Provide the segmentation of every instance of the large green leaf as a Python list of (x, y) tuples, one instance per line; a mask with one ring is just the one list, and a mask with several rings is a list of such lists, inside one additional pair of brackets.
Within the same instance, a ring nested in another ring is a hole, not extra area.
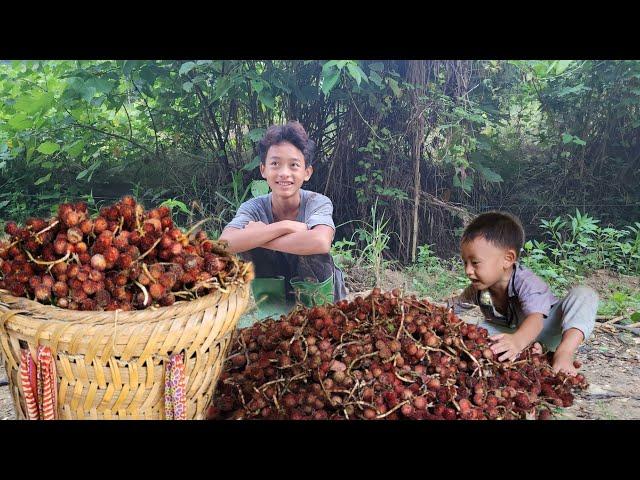
[(250, 139), (251, 141), (256, 142), (262, 139), (266, 130), (263, 128), (257, 128), (249, 131), (247, 135)]
[(231, 79), (227, 76), (217, 78), (212, 98), (213, 96), (213, 100), (217, 100), (223, 97), (233, 85)]
[(137, 60), (125, 60), (122, 67), (123, 72), (126, 77), (129, 77), (134, 69), (138, 67), (142, 62)]
[(560, 60), (556, 63), (555, 68), (555, 72), (557, 75), (562, 73), (567, 70), (567, 68), (574, 62), (571, 60)]
[(67, 153), (70, 157), (74, 158), (78, 157), (83, 150), (84, 148), (84, 140), (80, 139), (64, 147), (63, 150), (67, 152)]
[(253, 198), (259, 196), (269, 193), (269, 189), (268, 184), (265, 180), (252, 180), (250, 187)]
[(499, 183), (503, 181), (502, 177), (497, 173), (489, 168), (484, 166), (478, 163), (476, 166), (481, 175), (490, 182), (495, 183)]
[(45, 112), (50, 108), (53, 102), (54, 96), (53, 92), (34, 92), (31, 94), (22, 96), (17, 98), (14, 105), (17, 111), (24, 112), (28, 114), (33, 114), (37, 112)]
[(254, 169), (260, 164), (261, 160), (260, 156), (259, 155), (254, 157), (252, 161), (242, 167), (242, 170), (246, 171), (250, 171)]
[(15, 130), (20, 131), (24, 130), (32, 126), (33, 122), (32, 119), (28, 118), (24, 112), (19, 112), (8, 120), (7, 124)]
[(321, 86), (322, 92), (327, 96), (334, 87), (340, 78), (340, 70), (333, 70), (327, 76), (323, 76), (322, 83), (322, 88)]
[(37, 151), (46, 155), (49, 155), (59, 150), (60, 150), (60, 146), (56, 143), (47, 141), (47, 142), (42, 143), (37, 149)]
[(271, 109), (275, 109), (275, 100), (272, 94), (269, 90), (265, 89), (259, 93), (258, 98), (261, 103), (267, 107)]
[(358, 86), (359, 86), (362, 80), (368, 81), (367, 75), (364, 72), (357, 64), (353, 63), (347, 64), (347, 69), (350, 75), (355, 79)]
[(347, 69), (350, 75), (356, 82), (358, 86), (360, 85), (362, 78), (361, 70), (358, 67), (351, 64), (347, 64)]
[(111, 92), (115, 85), (107, 79), (95, 77), (88, 79), (85, 83), (85, 88), (93, 88), (93, 93), (91, 96), (95, 95), (95, 93), (100, 93), (107, 94)]
[(388, 81), (390, 87), (396, 97), (399, 98), (402, 96), (402, 91), (399, 86), (398, 82), (394, 79), (390, 78)]
[(382, 86), (382, 78), (376, 71), (372, 70), (371, 70), (369, 77), (372, 82), (379, 87)]
[(252, 88), (255, 92), (259, 94), (263, 89), (265, 87), (265, 83), (264, 81), (260, 79), (255, 79), (257, 80), (251, 80), (251, 84)]
[(185, 75), (189, 72), (194, 68), (196, 67), (196, 63), (192, 62), (186, 62), (181, 65), (181, 66), (179, 70), (179, 75)]

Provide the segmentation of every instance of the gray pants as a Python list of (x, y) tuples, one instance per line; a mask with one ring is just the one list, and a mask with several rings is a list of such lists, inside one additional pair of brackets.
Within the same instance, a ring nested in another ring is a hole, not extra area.
[[(594, 290), (588, 287), (580, 286), (570, 290), (565, 298), (556, 303), (551, 309), (549, 315), (543, 319), (543, 328), (535, 341), (545, 345), (548, 350), (555, 351), (561, 340), (565, 331), (571, 328), (576, 328), (582, 332), (586, 341), (594, 329), (598, 306), (598, 295)], [(501, 333), (513, 333), (514, 329), (484, 320), (479, 325), (488, 330), (489, 336)], [(525, 318), (519, 318), (516, 329), (520, 325)]]

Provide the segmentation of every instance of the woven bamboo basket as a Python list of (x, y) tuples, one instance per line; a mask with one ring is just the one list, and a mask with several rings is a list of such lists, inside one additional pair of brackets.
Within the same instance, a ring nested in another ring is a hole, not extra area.
[(215, 388), (236, 324), (246, 307), (249, 295), (249, 282), (228, 283), (226, 293), (218, 291), (188, 302), (179, 302), (170, 307), (133, 311), (71, 311), (0, 293), (0, 342), (3, 362), (7, 372), (16, 415), (21, 419), (27, 418), (25, 398), (20, 385), (19, 367), (21, 346), (27, 345), (33, 354), (39, 345), (49, 345), (56, 363), (58, 394), (58, 419), (164, 419), (164, 380), (165, 366), (173, 353), (185, 352), (187, 419), (203, 419)]

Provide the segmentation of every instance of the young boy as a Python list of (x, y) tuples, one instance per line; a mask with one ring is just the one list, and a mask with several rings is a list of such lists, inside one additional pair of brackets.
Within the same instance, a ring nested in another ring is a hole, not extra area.
[(335, 265), (329, 252), (335, 231), (332, 215), (333, 207), (331, 201), (324, 195), (302, 189), (302, 184), (310, 179), (313, 172), (312, 164), (314, 145), (299, 122), (290, 122), (283, 126), (270, 126), (259, 145), (261, 175), (268, 183), (271, 193), (254, 198), (243, 203), (239, 208), (234, 219), (224, 228), (220, 240), (227, 240), (231, 253), (242, 253), (242, 257), (254, 263), (256, 278), (254, 282), (254, 294), (261, 278), (284, 277), (284, 288), (289, 299), (293, 297), (292, 279), (320, 283), (333, 279), (333, 300), (338, 301), (346, 296), (343, 274)]
[(595, 291), (587, 287), (572, 288), (564, 299), (558, 300), (551, 292), (547, 284), (532, 272), (518, 263), (518, 257), (524, 243), (524, 230), (519, 220), (510, 214), (499, 212), (488, 212), (478, 216), (466, 227), (461, 240), (461, 254), (467, 276), (472, 282), (453, 303), (458, 305), (463, 302), (479, 305), (486, 321), (481, 326), (487, 329), (493, 342), (491, 349), (500, 361), (514, 360), (519, 353), (535, 341), (545, 344), (551, 351), (556, 347), (552, 364), (554, 371), (563, 371), (574, 376), (577, 372), (573, 365), (574, 355), (580, 344), (589, 337), (594, 327), (598, 304), (598, 297)]

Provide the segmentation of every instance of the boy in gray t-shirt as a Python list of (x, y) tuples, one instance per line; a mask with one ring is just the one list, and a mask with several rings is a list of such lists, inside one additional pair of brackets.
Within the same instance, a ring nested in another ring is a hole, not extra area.
[(234, 218), (224, 229), (220, 239), (229, 242), (229, 250), (254, 263), (256, 279), (284, 276), (287, 297), (292, 297), (291, 279), (322, 283), (332, 277), (334, 302), (347, 296), (342, 273), (335, 265), (329, 252), (335, 231), (335, 226), (332, 217), (333, 207), (331, 201), (325, 195), (301, 189), (303, 182), (309, 180), (313, 172), (312, 161), (314, 144), (309, 139), (301, 124), (297, 122), (290, 122), (286, 125), (269, 127), (259, 145), (261, 161), (260, 171), (271, 189), (271, 193), (248, 200), (240, 206)]
[(493, 342), (491, 349), (499, 360), (514, 360), (519, 353), (536, 340), (551, 349), (555, 349), (552, 365), (555, 371), (562, 370), (570, 374), (577, 374), (573, 361), (575, 353), (580, 344), (590, 336), (594, 327), (598, 304), (598, 295), (589, 287), (577, 287), (572, 289), (564, 299), (558, 300), (551, 292), (547, 284), (532, 272), (517, 262), (518, 255), (524, 243), (524, 230), (517, 217), (501, 212), (488, 212), (478, 216), (466, 227), (461, 240), (461, 252), (465, 267), (465, 272), (472, 283), (454, 302), (458, 307), (465, 302), (479, 305), (486, 321), (481, 326), (488, 330)]

